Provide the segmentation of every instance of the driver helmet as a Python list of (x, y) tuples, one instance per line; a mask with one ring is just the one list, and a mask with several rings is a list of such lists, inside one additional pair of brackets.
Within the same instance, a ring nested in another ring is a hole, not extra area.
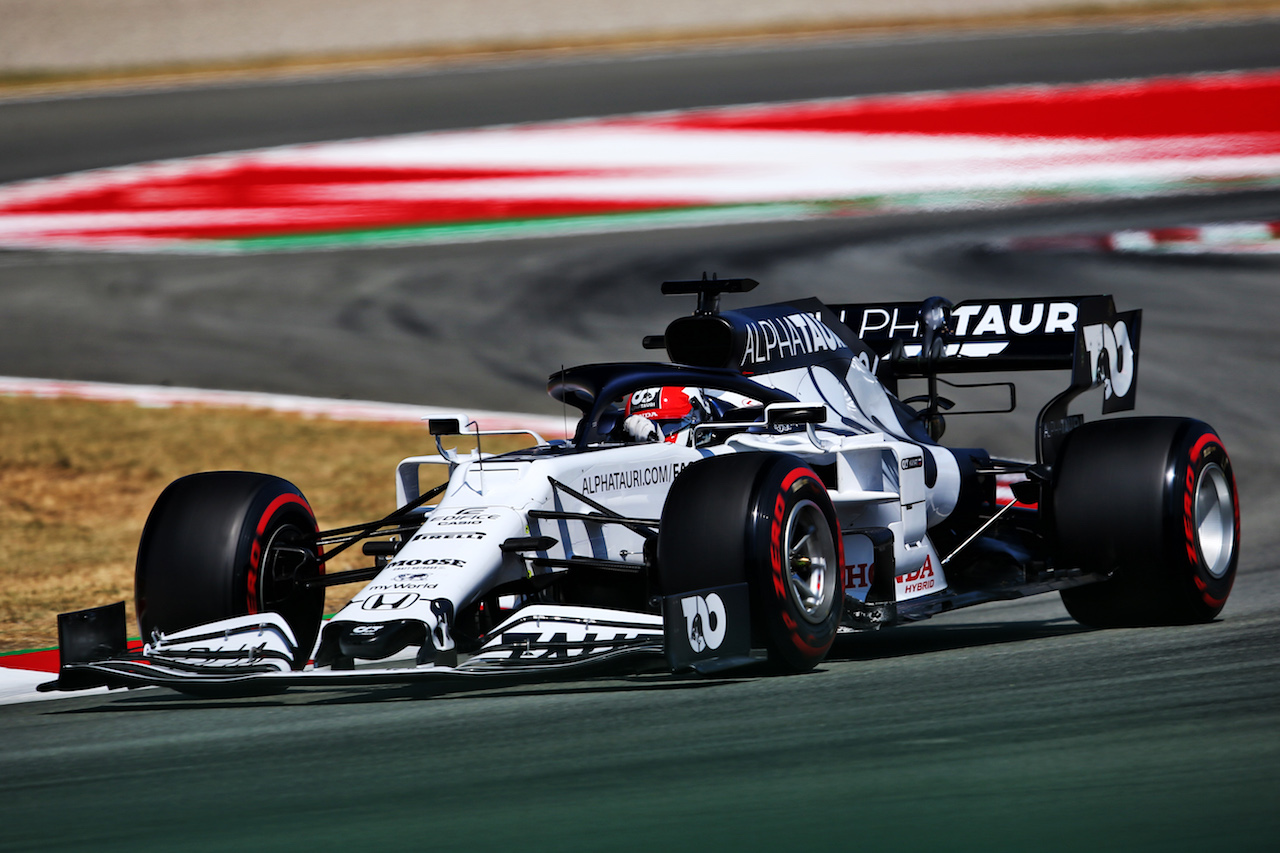
[[(675, 443), (684, 437), (687, 444), (688, 432), (694, 426), (708, 419), (709, 406), (701, 389), (694, 387), (663, 386), (647, 388), (636, 391), (629, 396), (625, 409), (628, 432), (637, 438)], [(646, 428), (632, 418), (648, 420), (652, 427)]]

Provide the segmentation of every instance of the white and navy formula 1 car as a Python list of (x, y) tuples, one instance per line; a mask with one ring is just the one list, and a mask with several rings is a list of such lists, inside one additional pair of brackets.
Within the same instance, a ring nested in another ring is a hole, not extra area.
[[(177, 480), (160, 495), (143, 532), (136, 569), (136, 606), (144, 647), (128, 652), (123, 603), (60, 616), (61, 672), (45, 689), (162, 685), (195, 694), (270, 692), (294, 685), (396, 682), (484, 683), (493, 678), (542, 678), (617, 667), (713, 672), (766, 658), (780, 671), (806, 671), (823, 660), (838, 633), (891, 626), (969, 605), (1057, 590), (1074, 618), (1097, 627), (1208, 621), (1222, 610), (1237, 571), (1239, 524), (1233, 471), (1222, 443), (1208, 424), (1185, 418), (1127, 417), (1086, 422), (1067, 407), (1083, 391), (1100, 390), (1104, 414), (1133, 408), (1141, 312), (1116, 313), (1111, 297), (833, 305), (812, 299), (721, 311), (721, 294), (750, 291), (751, 279), (665, 283), (663, 293), (696, 295), (698, 307), (644, 344), (665, 349), (670, 362), (591, 364), (554, 374), (548, 391), (582, 414), (573, 437), (502, 454), (448, 452), (438, 437), (469, 432), (465, 416), (430, 420), (439, 454), (406, 458), (395, 471), (400, 509), (365, 525), (322, 532), (299, 489), (273, 476), (240, 472), (200, 473)], [(1070, 370), (1070, 383), (1037, 417), (1034, 463), (997, 459), (980, 449), (943, 447), (946, 374), (1038, 369)], [(322, 621), (323, 590), (343, 582), (366, 584), (339, 613)], [(326, 562), (359, 543), (375, 566), (326, 574)], [(432, 465), (447, 469), (447, 482), (424, 491), (419, 475)], [(896, 396), (901, 379), (913, 379), (926, 393), (903, 401)], [(997, 498), (997, 479), (1014, 480), (1015, 500)]]

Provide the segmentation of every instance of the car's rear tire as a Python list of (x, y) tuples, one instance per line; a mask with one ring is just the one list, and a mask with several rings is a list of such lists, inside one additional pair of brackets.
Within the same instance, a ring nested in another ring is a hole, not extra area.
[(172, 482), (157, 499), (143, 530), (135, 572), (135, 600), (140, 630), (145, 641), (156, 631), (168, 633), (227, 618), (270, 611), (283, 615), (299, 644), (295, 667), (305, 664), (318, 633), (324, 601), (324, 589), (305, 587), (304, 581), (323, 572), (314, 540), (318, 529), (312, 510), (300, 491), (285, 480), (265, 474), (242, 472), (207, 472), (188, 476)]
[(657, 556), (665, 571), (708, 572), (708, 577), (745, 576), (750, 591), (754, 645), (767, 649), (771, 663), (788, 672), (812, 670), (828, 653), (838, 630), (843, 598), (839, 525), (831, 500), (816, 473), (797, 457), (764, 453), (741, 453), (708, 458), (685, 469), (673, 486), (664, 509)]
[(1062, 591), (1062, 601), (1073, 618), (1089, 626), (1112, 627), (1209, 622), (1221, 612), (1231, 589), (1237, 568), (1240, 536), (1238, 502), (1232, 468), (1224, 446), (1210, 426), (1197, 420), (1174, 418), (1129, 418), (1083, 424), (1067, 436), (1055, 467), (1051, 504), (1061, 560), (1090, 572), (1112, 573), (1110, 580)]

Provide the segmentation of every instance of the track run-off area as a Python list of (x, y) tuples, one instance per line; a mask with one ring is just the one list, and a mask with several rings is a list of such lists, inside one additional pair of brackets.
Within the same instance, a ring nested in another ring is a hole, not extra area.
[[(748, 671), (706, 680), (643, 675), (434, 695), (406, 688), (299, 691), (259, 699), (195, 700), (151, 689), (0, 706), (0, 850), (272, 847), (611, 850), (894, 846), (930, 850), (1271, 850), (1280, 834), (1280, 622), (1276, 365), (1279, 267), (1273, 254), (1124, 252), (1108, 235), (1168, 235), (1225, 223), (1280, 223), (1276, 178), (1280, 21), (1231, 24), (883, 38), (486, 66), (464, 69), (0, 103), (0, 375), (287, 394), (558, 415), (543, 393), (546, 377), (565, 363), (646, 358), (639, 341), (693, 306), (657, 295), (658, 282), (708, 273), (758, 278), (760, 302), (813, 295), (834, 301), (1114, 293), (1118, 309), (1144, 309), (1138, 413), (1199, 416), (1221, 433), (1240, 479), (1244, 544), (1237, 588), (1218, 622), (1196, 627), (1091, 632), (1075, 624), (1051, 595), (972, 609), (899, 629), (846, 638), (816, 673), (786, 678)], [(946, 442), (1026, 456), (1035, 412), (1062, 377), (1026, 377), (1014, 415), (950, 419)], [(591, 156), (599, 137), (630, 140)]]

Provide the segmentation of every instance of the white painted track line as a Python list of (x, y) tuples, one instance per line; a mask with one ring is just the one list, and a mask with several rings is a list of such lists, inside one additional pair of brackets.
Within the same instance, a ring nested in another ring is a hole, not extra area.
[(147, 407), (166, 407), (178, 405), (200, 405), (267, 410), (340, 420), (383, 422), (416, 422), (432, 417), (463, 414), (472, 419), (480, 429), (517, 429), (532, 430), (544, 437), (561, 437), (573, 428), (579, 416), (575, 409), (563, 417), (531, 414), (339, 399), (316, 398), (294, 395), (80, 381), (55, 380), (0, 376), (0, 395), (55, 399), (65, 398), (114, 402), (130, 402)]

